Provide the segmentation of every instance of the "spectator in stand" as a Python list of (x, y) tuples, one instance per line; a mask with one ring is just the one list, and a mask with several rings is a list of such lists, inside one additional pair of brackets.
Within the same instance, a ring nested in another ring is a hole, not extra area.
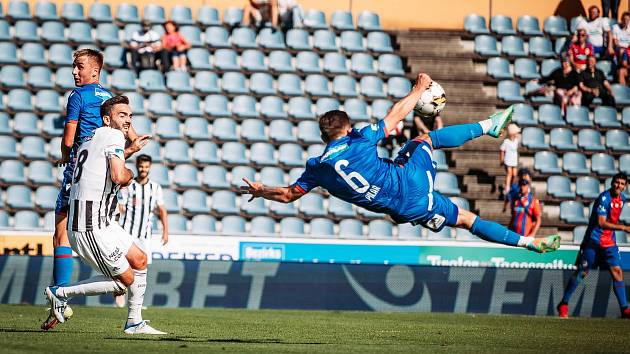
[(295, 0), (278, 0), (278, 7), (280, 26), (282, 31), (286, 33), (287, 31), (295, 27), (301, 27), (303, 19), (302, 12), (300, 7)]
[(155, 69), (155, 63), (157, 54), (161, 51), (162, 48), (160, 36), (156, 31), (152, 30), (148, 22), (143, 22), (141, 28), (132, 35), (132, 39), (129, 43), (129, 47), (131, 54), (131, 65), (138, 75), (141, 69)]
[(630, 68), (630, 48), (625, 48), (618, 62), (618, 80), (621, 85), (627, 85), (627, 79)]
[(534, 195), (530, 187), (531, 182), (526, 179), (519, 180), (518, 196), (510, 201), (511, 213), (512, 214), (509, 229), (523, 236), (535, 237), (542, 223), (542, 213), (539, 201)]
[[(618, 11), (620, 3), (620, 0), (602, 0), (601, 3), (602, 3), (603, 17), (607, 17), (617, 21), (618, 15)], [(610, 11), (610, 15), (609, 17), (609, 13)]]
[(408, 139), (404, 132), (404, 123), (401, 121), (395, 128), (391, 130), (386, 138), (382, 142), (382, 146), (389, 150), (390, 154), (395, 147), (394, 142), (396, 142), (397, 146), (402, 146)]
[(413, 122), (410, 133), (410, 138), (414, 138), (422, 135), (427, 134), (431, 131), (443, 128), (443, 121), (440, 115), (432, 116), (419, 115), (414, 113)]
[(582, 29), (578, 29), (576, 36), (576, 41), (572, 43), (569, 49), (569, 57), (570, 61), (574, 68), (578, 73), (586, 68), (587, 61), (587, 57), (594, 54), (594, 50), (592, 45), (587, 42), (587, 35), (586, 30)]
[(594, 56), (590, 55), (587, 60), (587, 68), (580, 73), (580, 82), (579, 86), (582, 93), (582, 105), (588, 107), (597, 96), (602, 100), (602, 105), (615, 107), (615, 100), (612, 94), (611, 85), (606, 79), (605, 74), (600, 70), (596, 68), (596, 60)]
[(178, 26), (172, 21), (167, 21), (163, 26), (165, 30), (165, 34), (162, 37), (162, 45), (163, 49), (172, 62), (172, 66), (174, 70), (186, 71), (187, 60), (186, 55), (187, 50), (191, 48), (191, 44), (178, 30)]
[(249, 26), (253, 23), (254, 26), (258, 28), (262, 28), (266, 22), (271, 22), (273, 29), (278, 27), (278, 0), (249, 0), (249, 2), (245, 5), (244, 10), (242, 24), (244, 26)]
[(580, 105), (582, 94), (579, 88), (580, 76), (572, 67), (568, 58), (562, 58), (562, 67), (555, 70), (548, 76), (539, 80), (540, 83), (545, 84), (553, 83), (554, 89), (554, 103), (559, 104), (564, 114), (568, 105)]
[(500, 147), (500, 163), (506, 168), (506, 178), (503, 191), (507, 193), (517, 176), (518, 156), (519, 141), (518, 136), (520, 132), (520, 128), (516, 124), (512, 123), (508, 125), (507, 130), (508, 137), (503, 142)]
[[(593, 47), (594, 53), (596, 56), (600, 57), (606, 54), (613, 56), (614, 52), (613, 40), (610, 32), (611, 30), (608, 19), (600, 16), (599, 8), (595, 6), (591, 6), (588, 11), (588, 21), (582, 19), (578, 24), (577, 28), (586, 30), (588, 36), (588, 40)], [(606, 44), (604, 40), (605, 36), (607, 39)]]
[(623, 53), (630, 45), (630, 12), (623, 12), (621, 19), (621, 23), (614, 25), (612, 31), (613, 35), (613, 39), (614, 45), (617, 50), (617, 58), (620, 59)]
[[(510, 203), (515, 199), (519, 197), (520, 191), (520, 180), (528, 180), (531, 186), (532, 178), (531, 173), (528, 168), (520, 168), (517, 174), (518, 178), (516, 182), (515, 182), (510, 186), (510, 190), (505, 194), (503, 209), (504, 214), (507, 210), (508, 203)], [(530, 186), (530, 191), (532, 189)]]

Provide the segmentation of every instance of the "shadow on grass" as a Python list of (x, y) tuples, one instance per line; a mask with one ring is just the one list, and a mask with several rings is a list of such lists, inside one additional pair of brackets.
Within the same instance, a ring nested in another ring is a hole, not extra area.
[(194, 337), (167, 337), (141, 336), (136, 337), (123, 337), (119, 338), (115, 337), (107, 337), (103, 339), (120, 340), (143, 341), (155, 341), (178, 342), (195, 342), (199, 343), (203, 342), (216, 343), (251, 344), (273, 344), (296, 345), (324, 345), (330, 343), (312, 342), (289, 342), (278, 339), (241, 339), (237, 338), (225, 339), (202, 339)]
[(7, 328), (0, 328), (0, 333), (49, 333), (59, 333), (57, 332), (50, 332), (44, 331), (40, 329), (27, 329)]

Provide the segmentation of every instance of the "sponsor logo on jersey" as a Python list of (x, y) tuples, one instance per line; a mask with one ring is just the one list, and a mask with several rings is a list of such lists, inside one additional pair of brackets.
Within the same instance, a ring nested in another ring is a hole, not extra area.
[(323, 161), (329, 158), (331, 158), (347, 150), (349, 147), (347, 144), (343, 144), (336, 147), (329, 149), (320, 159), (320, 161)]

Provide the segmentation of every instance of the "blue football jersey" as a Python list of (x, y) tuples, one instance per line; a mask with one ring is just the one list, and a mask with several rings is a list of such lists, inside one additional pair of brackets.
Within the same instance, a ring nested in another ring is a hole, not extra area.
[(378, 157), (377, 152), (377, 143), (388, 135), (383, 120), (359, 130), (354, 129), (346, 136), (329, 143), (320, 157), (310, 158), (307, 162), (305, 171), (294, 185), (303, 192), (307, 192), (316, 187), (320, 186), (336, 197), (374, 212), (388, 214), (398, 222), (405, 222), (410, 221), (406, 211), (406, 201), (403, 195), (406, 185), (406, 173), (405, 168), (395, 165), (391, 160)]
[(73, 121), (77, 122), (77, 131), (75, 137), (75, 144), (73, 151), (83, 142), (85, 138), (91, 136), (94, 130), (102, 126), (103, 122), (100, 113), (100, 108), (103, 102), (112, 97), (112, 93), (105, 89), (99, 84), (88, 84), (74, 89), (68, 97), (67, 106), (66, 123)]

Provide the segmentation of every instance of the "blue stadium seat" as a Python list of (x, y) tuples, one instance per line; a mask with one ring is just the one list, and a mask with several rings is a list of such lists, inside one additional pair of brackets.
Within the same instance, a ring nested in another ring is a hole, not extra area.
[(193, 148), (193, 162), (198, 165), (216, 164), (219, 163), (218, 148), (215, 143), (208, 141), (199, 141), (201, 142), (196, 142)]
[(143, 148), (142, 153), (151, 156), (152, 159), (155, 166), (155, 163), (160, 163), (162, 160), (160, 145), (160, 143), (154, 140), (152, 140)]
[[(446, 156), (443, 150), (434, 150), (432, 154), (432, 157), (433, 161), (437, 164), (436, 169), (439, 171), (448, 171), (449, 167), (446, 158)], [(392, 157), (395, 157), (397, 155), (392, 154)]]
[(238, 7), (229, 7), (224, 10), (223, 19), (223, 21), (227, 26), (232, 27), (239, 25), (242, 21), (243, 17), (243, 12), (242, 8)]
[(306, 93), (314, 97), (322, 97), (331, 96), (332, 93), (329, 87), (329, 83), (326, 77), (322, 75), (316, 74), (312, 74), (307, 76), (304, 82), (304, 85)]
[(398, 227), (398, 239), (403, 240), (418, 240), (422, 238), (422, 227), (418, 226), (415, 226), (410, 223), (406, 223), (404, 224), (400, 224), (396, 227)]
[[(59, 148), (61, 145), (61, 137), (53, 137), (48, 144), (48, 148), (49, 160), (56, 161), (60, 159), (61, 159), (61, 153)], [(62, 177), (62, 169), (57, 170), (61, 173), (57, 174), (61, 177)], [(58, 181), (60, 184), (62, 178), (59, 178)], [(0, 140), (0, 146), (2, 146), (1, 141), (1, 137)], [(2, 158), (1, 154), (0, 158)]]
[(570, 35), (569, 31), (567, 29), (567, 23), (565, 17), (555, 16), (550, 16), (545, 19), (544, 24), (544, 32), (549, 35), (553, 37), (566, 37)]
[(310, 229), (309, 236), (315, 238), (330, 238), (334, 237), (334, 223), (330, 220), (323, 218), (313, 218), (310, 223)]
[(272, 95), (277, 94), (273, 84), (273, 78), (269, 73), (258, 72), (251, 75), (250, 80), (250, 91), (256, 95), (261, 96), (268, 95)]
[(357, 87), (357, 83), (355, 79), (351, 76), (347, 75), (339, 75), (334, 77), (332, 84), (333, 88), (333, 93), (338, 96), (347, 98), (348, 97), (357, 97), (358, 95)]
[(287, 143), (280, 146), (278, 150), (279, 162), (281, 166), (288, 167), (300, 167), (304, 166), (303, 150), (299, 145), (291, 143)]
[[(197, 190), (187, 190), (182, 193), (182, 208), (185, 214), (195, 215), (196, 214), (206, 214), (210, 212), (210, 208), (208, 205), (207, 200), (208, 196), (205, 192)], [(221, 200), (221, 202), (229, 202), (226, 200)]]
[(348, 11), (342, 11), (338, 10), (333, 12), (331, 18), (331, 27), (337, 31), (354, 30), (354, 25), (352, 15), (352, 13)]
[(517, 28), (519, 33), (526, 36), (542, 36), (543, 32), (540, 30), (540, 26), (539, 21), (536, 17), (527, 15), (523, 16), (520, 16), (517, 21)]
[(360, 30), (368, 32), (382, 30), (380, 22), (380, 18), (378, 14), (373, 12), (367, 11), (362, 11), (358, 16), (357, 22), (357, 26)]
[(315, 119), (315, 115), (312, 109), (312, 102), (309, 98), (303, 97), (294, 97), (289, 100), (288, 105), (287, 111), (289, 116), (297, 120), (308, 120)]
[(335, 34), (331, 31), (327, 30), (317, 30), (313, 35), (313, 47), (317, 50), (322, 52), (333, 51), (337, 51), (338, 49), (336, 42), (336, 38)]
[(89, 13), (88, 17), (90, 21), (97, 23), (109, 23), (113, 22), (113, 18), (110, 5), (108, 4), (94, 2), (89, 9)]
[(401, 98), (406, 96), (410, 92), (411, 88), (411, 84), (409, 80), (403, 77), (391, 77), (387, 82), (388, 89), (387, 90), (389, 96), (393, 98)]
[(37, 43), (25, 43), (22, 47), (21, 52), (21, 56), (22, 62), (25, 66), (38, 65), (46, 65), (47, 63), (45, 56), (45, 52), (44, 48), (41, 44)]
[(359, 220), (353, 219), (344, 219), (339, 224), (339, 238), (359, 239), (364, 239), (363, 230), (363, 224)]
[(276, 50), (269, 53), (268, 58), (268, 64), (269, 68), (272, 72), (277, 74), (294, 72), (295, 70), (292, 63), (291, 59), (292, 59), (291, 55), (287, 52), (283, 50)]
[(240, 27), (234, 29), (231, 34), (230, 41), (233, 46), (238, 49), (253, 49), (257, 48), (256, 35), (254, 31), (248, 27)]
[[(26, 182), (26, 178), (24, 174), (25, 170), (24, 164), (20, 161), (16, 160), (4, 160), (0, 165), (0, 185), (8, 185), (23, 184)], [(2, 141), (4, 137), (0, 137), (0, 144)]]
[[(33, 90), (46, 89), (50, 89), (54, 88), (54, 85), (52, 77), (52, 73), (48, 67), (33, 66), (29, 68), (27, 75), (28, 79), (27, 83), (29, 87)], [(53, 112), (59, 111), (60, 107), (56, 101), (56, 106)], [(38, 101), (39, 99), (39, 91), (38, 93)]]
[(503, 80), (498, 83), (497, 88), (497, 94), (498, 98), (504, 101), (509, 102), (524, 102), (525, 100), (521, 93), (520, 86), (518, 82), (510, 80)]
[(519, 58), (515, 60), (514, 67), (514, 73), (516, 77), (526, 80), (540, 79), (541, 76), (538, 71), (537, 65), (535, 60), (528, 58)]
[[(368, 54), (364, 53), (354, 53), (351, 58), (351, 70), (354, 74), (363, 76), (364, 75), (373, 75), (378, 74), (374, 64), (374, 60), (372, 56)], [(401, 75), (400, 73), (395, 75)]]
[(601, 134), (597, 131), (593, 129), (581, 129), (578, 133), (578, 146), (582, 149), (588, 151), (604, 151), (605, 147), (601, 141)]
[(598, 127), (605, 128), (621, 128), (621, 123), (617, 119), (617, 113), (616, 109), (611, 107), (605, 106), (600, 106), (595, 108), (594, 115), (594, 122)]
[(568, 123), (575, 127), (590, 127), (594, 124), (589, 119), (588, 111), (588, 107), (578, 106), (574, 106), (572, 105), (567, 107), (566, 118)]
[(24, 89), (14, 89), (9, 91), (7, 103), (7, 107), (9, 111), (14, 112), (28, 112), (33, 110), (32, 100), (32, 96), (30, 92)]
[(15, 136), (20, 137), (31, 135), (40, 135), (40, 131), (37, 125), (38, 119), (36, 115), (30, 112), (16, 113), (13, 119), (13, 130)]
[(47, 157), (46, 148), (46, 144), (43, 138), (36, 136), (28, 136), (23, 138), (21, 144), (22, 149), (21, 156), (25, 161), (40, 160), (45, 160)]
[(0, 64), (4, 65), (9, 64), (18, 64), (17, 47), (12, 43), (0, 43)]
[(549, 141), (551, 146), (557, 150), (572, 151), (577, 149), (577, 145), (573, 141), (573, 134), (570, 129), (564, 128), (553, 128), (550, 133), (550, 137)]
[(10, 65), (6, 65), (8, 66), (3, 66), (0, 70), (0, 84), (4, 89), (17, 88), (22, 88), (26, 86), (24, 79), (24, 72), (21, 67)]
[(293, 74), (281, 74), (278, 78), (278, 92), (284, 96), (301, 96), (305, 93), (302, 88), (302, 81), (297, 75)]
[(550, 104), (544, 104), (539, 107), (538, 112), (538, 121), (544, 125), (550, 127), (565, 126), (566, 122), (564, 121), (560, 107), (556, 105)]
[(310, 9), (304, 13), (304, 27), (314, 30), (321, 29), (327, 29), (328, 27), (326, 20), (325, 14), (320, 10), (314, 9)]
[[(209, 131), (209, 126), (208, 122), (205, 118), (193, 117), (189, 117), (184, 122), (184, 137), (189, 141), (209, 140), (211, 137)], [(198, 100), (199, 98), (195, 96)]]
[(204, 103), (204, 113), (211, 117), (227, 117), (232, 116), (228, 108), (228, 101), (226, 97), (222, 95), (213, 94), (205, 97)]
[(197, 19), (198, 23), (203, 27), (214, 26), (220, 26), (221, 22), (219, 16), (218, 10), (214, 7), (207, 5), (203, 5), (198, 8)]
[(220, 71), (237, 71), (241, 69), (237, 62), (237, 55), (235, 51), (230, 49), (218, 49), (214, 54), (214, 67)]
[(191, 220), (191, 233), (198, 235), (212, 234), (216, 232), (217, 229), (216, 224), (216, 220), (214, 217), (207, 215), (194, 215)]
[(321, 73), (322, 69), (320, 63), (320, 58), (318, 54), (314, 52), (308, 51), (302, 51), (297, 54), (296, 59), (296, 67), (298, 71), (304, 74)]
[[(136, 92), (125, 92), (124, 95), (128, 98), (130, 103), (129, 103), (131, 108), (134, 115), (144, 115), (145, 112), (144, 107), (144, 97), (138, 93)], [(135, 120), (134, 123), (132, 124), (135, 124)]]
[(260, 172), (260, 180), (265, 181), (265, 185), (276, 186), (282, 186), (286, 185), (284, 171), (278, 167), (263, 167)]
[(6, 204), (9, 209), (13, 210), (34, 209), (34, 203), (32, 199), (32, 195), (31, 191), (28, 187), (20, 185), (14, 185), (7, 188)]
[(181, 118), (188, 117), (194, 117), (201, 116), (203, 113), (200, 107), (201, 103), (199, 96), (193, 94), (187, 93), (178, 95), (176, 102), (176, 112), (177, 116)]
[(35, 110), (40, 114), (52, 113), (56, 113), (60, 111), (60, 94), (53, 90), (42, 90), (37, 92), (35, 99)]
[(52, 164), (47, 161), (33, 161), (29, 163), (29, 166), (27, 178), (27, 182), (31, 185), (53, 185), (55, 182), (55, 176), (53, 175), (53, 171)]
[(555, 153), (548, 151), (541, 151), (535, 153), (534, 160), (534, 169), (542, 173), (547, 174), (560, 174), (561, 170), (558, 164), (558, 157)]
[(187, 223), (187, 219), (183, 216), (179, 214), (168, 214), (169, 233), (174, 234), (185, 234), (188, 232)]
[(331, 75), (344, 74), (348, 74), (348, 68), (346, 64), (346, 57), (339, 53), (325, 53), (323, 63), (323, 68), (326, 73)]
[(194, 78), (194, 85), (193, 83), (194, 90), (201, 94), (213, 94), (220, 93), (219, 81), (218, 77), (214, 72), (206, 71), (197, 72)]
[(615, 175), (618, 171), (615, 165), (615, 160), (612, 156), (605, 153), (596, 153), (591, 156), (591, 171), (596, 174), (600, 176), (611, 176)]
[[(268, 166), (273, 166), (277, 165), (277, 159), (274, 155), (275, 150), (272, 144), (264, 142), (258, 142), (251, 145), (250, 151), (250, 159), (252, 165), (257, 167)], [(252, 154), (251, 152), (256, 152)]]
[[(286, 44), (289, 49), (293, 51), (299, 51), (312, 50), (313, 47), (309, 38), (308, 32), (302, 29), (292, 29), (287, 32), (286, 39)], [(320, 34), (321, 37), (325, 35)]]
[(490, 30), (494, 33), (505, 36), (510, 35), (515, 35), (516, 33), (513, 26), (512, 20), (510, 17), (502, 15), (493, 15), (490, 20)]
[(315, 144), (321, 142), (320, 132), (318, 123), (313, 121), (303, 121), (298, 124), (297, 130), (298, 134), (297, 138), (300, 143), (306, 145)]
[(622, 124), (626, 127), (630, 127), (630, 107), (627, 107), (622, 110)]
[(238, 214), (239, 210), (236, 205), (236, 196), (233, 192), (229, 191), (221, 190), (222, 191), (217, 191), (212, 194), (212, 212), (217, 215), (223, 215)]
[(547, 194), (552, 196), (556, 198), (566, 199), (571, 198), (575, 199), (575, 193), (571, 189), (571, 181), (568, 177), (564, 176), (550, 176), (547, 182)]
[(525, 127), (522, 132), (522, 143), (526, 148), (531, 149), (537, 150), (544, 149), (549, 149), (549, 144), (545, 142), (545, 135), (544, 130), (534, 127)]
[(232, 101), (232, 112), (234, 116), (238, 119), (242, 119), (249, 118), (258, 117), (258, 113), (256, 107), (256, 101), (254, 97), (246, 95), (240, 95), (234, 97)]
[(140, 72), (139, 79), (139, 85), (140, 89), (148, 93), (157, 92), (162, 92), (166, 91), (166, 87), (162, 73), (157, 70), (144, 70)]
[(476, 14), (468, 14), (464, 19), (464, 30), (470, 34), (476, 35), (479, 34), (489, 34), (489, 30), (488, 30), (485, 18), (483, 16)]
[(193, 20), (192, 11), (190, 7), (180, 5), (176, 5), (171, 8), (170, 17), (175, 23), (181, 26), (186, 25), (195, 25), (195, 21)]
[(100, 45), (104, 47), (110, 45), (120, 45), (119, 30), (116, 25), (109, 23), (98, 24), (96, 31), (96, 40)]
[(502, 40), (502, 53), (509, 56), (514, 57), (523, 57), (527, 56), (527, 51), (525, 50), (523, 41), (520, 37), (512, 36), (505, 36)]
[(316, 116), (320, 116), (329, 111), (334, 110), (338, 110), (340, 107), (340, 103), (337, 99), (331, 98), (320, 98), (316, 103)]
[(559, 60), (553, 59), (546, 59), (542, 61), (541, 68), (541, 74), (544, 78), (545, 77), (549, 76), (554, 70), (560, 68), (561, 64)]
[[(630, 224), (630, 204), (626, 203), (622, 210), (620, 217), (620, 220), (627, 225), (628, 224)], [(627, 238), (627, 233), (623, 236), (625, 236), (625, 241), (624, 239), (623, 243), (627, 243), (628, 239)], [(619, 241), (619, 236), (617, 236), (618, 238), (618, 243)]]
[(342, 50), (348, 53), (360, 52), (364, 52), (366, 50), (365, 46), (363, 42), (363, 37), (361, 33), (356, 31), (343, 31), (340, 36), (340, 46)]
[(332, 196), (328, 198), (329, 203), (328, 206), (328, 210), (329, 214), (336, 218), (352, 218), (356, 217), (356, 213), (353, 208), (351, 204)]
[(263, 97), (260, 101), (260, 115), (267, 119), (285, 119), (288, 117), (287, 113), (284, 108), (284, 101), (280, 97), (274, 96)]
[(138, 135), (153, 135), (153, 129), (151, 120), (149, 118), (142, 116), (135, 116), (134, 115), (132, 124), (134, 128), (134, 129)]
[(232, 189), (238, 189), (242, 186), (246, 186), (246, 184), (243, 180), (243, 178), (247, 178), (251, 181), (255, 180), (255, 176), (256, 172), (251, 166), (235, 166), (231, 171), (231, 179), (230, 184)]
[(391, 40), (390, 35), (384, 32), (376, 31), (374, 32), (369, 32), (367, 35), (367, 48), (370, 52), (377, 53), (389, 53), (394, 51)]
[(179, 140), (169, 140), (164, 145), (164, 160), (166, 164), (171, 165), (175, 165), (184, 164), (190, 162), (190, 159), (188, 155), (189, 150), (189, 146), (185, 141)]
[[(537, 81), (527, 81), (525, 85), (525, 93), (530, 94), (538, 91), (545, 87)], [(549, 104), (553, 103), (552, 97), (544, 95), (533, 95), (529, 97), (530, 101), (535, 104), (549, 103)]]
[(244, 50), (241, 56), (241, 61), (240, 61), (242, 69), (247, 72), (262, 72), (268, 70), (267, 66), (264, 60), (264, 55), (261, 51), (252, 49)]
[(318, 217), (323, 217), (327, 215), (327, 213), (324, 207), (324, 201), (323, 197), (319, 194), (315, 193), (309, 193), (300, 198), (298, 210), (300, 214), (307, 218)]
[(613, 80), (613, 71), (612, 62), (608, 60), (598, 60), (596, 64), (596, 68), (602, 70), (602, 71), (605, 75), (607, 80), (612, 82)]
[(205, 42), (208, 47), (212, 49), (219, 49), (221, 48), (226, 49), (231, 47), (229, 40), (229, 35), (227, 31), (224, 27), (212, 26), (205, 29)]
[(24, 211), (19, 211), (15, 214), (14, 219), (14, 227), (12, 227), (16, 230), (35, 230), (40, 228), (40, 223), (39, 225), (40, 220), (39, 215), (35, 212), (27, 210), (22, 210)]
[(209, 70), (213, 68), (210, 62), (210, 55), (206, 49), (198, 48), (192, 48), (188, 50), (187, 55), (188, 61), (190, 62), (190, 66), (193, 72), (194, 71)]
[(14, 37), (17, 42), (35, 42), (41, 40), (37, 32), (37, 24), (32, 21), (23, 20), (19, 20), (14, 25)]
[(371, 220), (368, 225), (368, 237), (372, 239), (389, 239), (393, 238), (393, 226), (390, 221), (382, 220)]
[(168, 89), (170, 91), (177, 94), (182, 93), (192, 93), (193, 89), (190, 83), (190, 76), (187, 72), (177, 71), (169, 71), (166, 75), (166, 86)]
[(563, 201), (560, 205), (560, 219), (565, 222), (569, 224), (573, 224), (584, 225), (588, 223), (588, 219), (586, 217), (584, 213), (584, 206), (581, 202), (573, 201)]
[[(175, 166), (173, 172), (173, 183), (176, 188), (188, 189), (189, 188), (195, 188), (199, 189), (201, 186), (200, 182), (197, 176), (198, 170), (194, 166), (186, 164), (182, 164)], [(183, 205), (186, 206), (186, 201), (185, 199)]]
[[(73, 59), (72, 58), (72, 49), (68, 45), (64, 44), (52, 44), (48, 51), (48, 55), (49, 63), (53, 66), (57, 67), (66, 66), (72, 66)], [(4, 48), (0, 42), (0, 53), (6, 53)], [(0, 56), (0, 63), (4, 63), (4, 56)]]
[(488, 59), (486, 64), (487, 68), (487, 74), (493, 78), (498, 80), (511, 79), (514, 77), (510, 70), (510, 65), (509, 61), (505, 58), (497, 57), (493, 57)]
[(178, 31), (188, 40), (192, 47), (196, 48), (205, 46), (202, 40), (201, 35), (201, 31), (198, 27), (194, 26), (186, 25), (188, 26), (181, 26)]
[(378, 61), (379, 73), (386, 76), (404, 76), (405, 72), (403, 66), (402, 60), (398, 55), (390, 54), (383, 54), (379, 56)]
[(283, 237), (304, 237), (305, 231), (305, 224), (303, 220), (295, 217), (289, 217), (283, 218), (280, 222), (280, 235)]
[(3, 42), (12, 40), (12, 36), (10, 32), (10, 27), (9, 23), (5, 20), (4, 19), (0, 19), (0, 41), (4, 41)]
[(479, 35), (475, 37), (474, 46), (474, 51), (478, 54), (482, 56), (490, 57), (499, 56), (500, 54), (497, 48), (497, 42), (495, 38), (489, 35)]
[(55, 72), (55, 76), (54, 85), (57, 90), (62, 91), (69, 92), (75, 88), (74, 81), (72, 73), (72, 67), (61, 67)]
[(568, 152), (563, 155), (563, 170), (568, 173), (572, 174), (576, 174), (585, 175), (589, 174), (590, 172), (589, 168), (587, 167), (587, 163), (585, 155), (581, 153), (577, 152)]
[(286, 49), (284, 35), (282, 31), (274, 30), (270, 28), (262, 28), (258, 34), (258, 45), (264, 50), (282, 50)]
[(320, 157), (322, 156), (324, 152), (326, 147), (325, 145), (320, 143), (321, 144), (313, 144), (309, 146), (306, 153), (308, 158), (315, 157)]
[(238, 141), (237, 129), (237, 125), (233, 119), (227, 118), (219, 118), (214, 120), (213, 125), (213, 135), (215, 139), (220, 142), (233, 141)]
[(69, 42), (75, 45), (89, 45), (94, 43), (91, 32), (92, 30), (90, 24), (82, 22), (72, 22), (68, 30), (68, 38), (67, 36)]
[(23, 20), (30, 20), (31, 18), (30, 10), (28, 2), (24, 1), (17, 0), (8, 1), (7, 12), (6, 17), (12, 21)]
[[(176, 191), (169, 189), (167, 185), (166, 188), (163, 188), (163, 194), (164, 204), (166, 209), (168, 213), (180, 213), (180, 204), (178, 200), (179, 195)], [(153, 172), (153, 167), (150, 172)]]
[(630, 105), (630, 89), (629, 87), (618, 84), (612, 84), (612, 94), (614, 95), (616, 104), (619, 105), (625, 106), (626, 105)]
[(629, 137), (628, 133), (624, 130), (617, 129), (613, 129), (606, 132), (605, 140), (606, 142), (606, 147), (610, 149), (614, 152), (630, 152), (630, 148)]
[(293, 132), (293, 125), (289, 121), (285, 120), (273, 120), (269, 126), (269, 136), (271, 141), (277, 144), (292, 142), (296, 142), (297, 138)]
[(56, 4), (48, 1), (42, 1), (35, 4), (35, 17), (38, 21), (42, 21), (59, 20), (59, 17), (57, 13), (57, 8)]
[(136, 5), (124, 3), (118, 5), (116, 13), (116, 22), (123, 24), (136, 23), (140, 23), (140, 20), (138, 8)]
[(49, 211), (55, 209), (56, 200), (59, 191), (58, 188), (51, 186), (40, 186), (35, 192), (35, 196), (34, 200), (35, 204), (35, 208), (41, 211)]
[(296, 203), (283, 203), (272, 201), (269, 205), (270, 210), (272, 215), (276, 217), (282, 217), (284, 221), (286, 217), (297, 216), (297, 210), (295, 206)]
[(133, 91), (137, 90), (136, 79), (135, 73), (131, 69), (115, 69), (112, 74), (112, 89), (118, 91)]
[(202, 172), (202, 184), (205, 190), (214, 191), (214, 190), (229, 189), (230, 187), (229, 183), (227, 179), (227, 170), (222, 166), (205, 166)]
[(123, 67), (123, 47), (115, 45), (110, 45), (105, 48), (104, 53), (104, 63), (106, 68), (114, 69)]
[(598, 197), (600, 193), (600, 184), (598, 179), (590, 176), (582, 176), (577, 178), (576, 183), (576, 191), (577, 195), (583, 198), (588, 199), (594, 199)]
[(350, 98), (352, 99), (347, 99), (344, 103), (344, 109), (349, 116), (353, 121), (366, 121), (366, 122), (370, 121), (370, 117), (367, 110), (368, 105), (364, 100), (355, 98)]
[[(0, 112), (0, 135), (12, 135), (12, 129), (10, 126), (9, 119), (10, 121), (9, 115), (5, 112)], [(0, 108), (4, 108), (1, 104)], [(0, 96), (0, 100), (2, 99)]]
[(437, 172), (435, 180), (435, 190), (445, 195), (460, 195), (461, 191), (458, 186), (457, 177), (453, 174), (449, 172)]
[(62, 9), (61, 17), (64, 21), (68, 22), (85, 21), (84, 10), (83, 5), (79, 3), (75, 2), (64, 2)]
[(452, 230), (450, 227), (446, 226), (443, 229), (437, 232), (434, 232), (430, 230), (427, 230), (427, 236), (429, 240), (437, 241), (448, 240), (452, 239)]
[(269, 217), (265, 216), (257, 216), (252, 219), (250, 223), (250, 231), (253, 236), (271, 236), (275, 235), (275, 223), (273, 219)]
[(232, 215), (224, 217), (221, 221), (222, 229), (222, 235), (238, 235), (246, 233), (246, 221), (241, 216)]
[(143, 13), (143, 19), (148, 22), (152, 24), (162, 24), (166, 22), (166, 18), (165, 11), (163, 7), (155, 4), (148, 4), (144, 6)]
[(172, 107), (173, 103), (171, 96), (168, 95), (162, 92), (152, 93), (149, 97), (148, 108), (149, 114), (153, 116), (171, 116), (175, 114), (175, 113)]
[(249, 160), (246, 156), (246, 150), (244, 145), (237, 142), (228, 142), (223, 145), (222, 150), (222, 160), (223, 164), (230, 166), (239, 165), (245, 165), (249, 163)]

